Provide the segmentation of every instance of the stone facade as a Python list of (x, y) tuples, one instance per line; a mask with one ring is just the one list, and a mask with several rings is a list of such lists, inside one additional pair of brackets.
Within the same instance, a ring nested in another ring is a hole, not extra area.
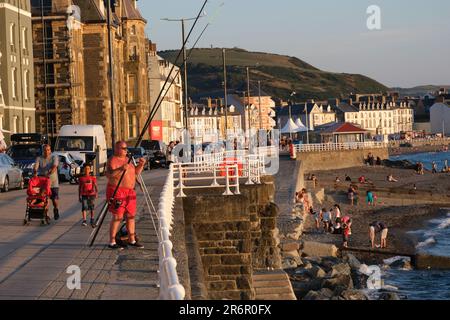
[(281, 260), (278, 246), (279, 242), (277, 238), (276, 220), (278, 213), (277, 207), (273, 204), (274, 186), (273, 181), (266, 181), (264, 185), (243, 187), (241, 196), (224, 197), (219, 192), (215, 195), (208, 190), (208, 196), (191, 196), (183, 200), (186, 228), (193, 228), (195, 244), (200, 255), (201, 265), (199, 266), (206, 289), (208, 299), (219, 300), (223, 299), (244, 300), (251, 300), (255, 298), (255, 294), (252, 277), (254, 270), (281, 267)]
[[(63, 0), (43, 1), (32, 1), (34, 49), (38, 58), (35, 61), (38, 132), (56, 135), (63, 124), (98, 124), (104, 127), (108, 145), (111, 145), (112, 118), (109, 82), (109, 61), (107, 13), (102, 0)], [(149, 114), (149, 100), (146, 53), (145, 21), (140, 14), (134, 0), (116, 0), (116, 5), (111, 13), (111, 27), (113, 54), (113, 88), (115, 111), (116, 140), (122, 139), (132, 142), (137, 138)]]
[(10, 135), (16, 133), (29, 133), (35, 131), (35, 107), (33, 90), (34, 86), (33, 53), (30, 5), (29, 1), (20, 0), (0, 0), (0, 130), (4, 132), (6, 143), (9, 143)]

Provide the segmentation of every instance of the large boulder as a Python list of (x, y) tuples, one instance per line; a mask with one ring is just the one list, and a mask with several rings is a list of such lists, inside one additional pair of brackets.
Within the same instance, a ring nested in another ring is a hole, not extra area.
[(353, 289), (354, 287), (352, 279), (350, 275), (340, 275), (334, 278), (325, 279), (322, 284), (323, 287), (328, 288), (334, 291), (335, 289), (344, 290)]
[(339, 259), (335, 257), (325, 257), (320, 260), (320, 265), (326, 272), (330, 272), (335, 265), (342, 263), (342, 260)]
[(307, 270), (307, 274), (312, 278), (324, 278), (326, 276), (326, 272), (321, 268), (318, 266), (313, 266), (311, 269)]
[(309, 241), (305, 241), (303, 244), (303, 248), (302, 251), (304, 255), (314, 257), (337, 257), (338, 255), (338, 249), (335, 245)]
[(311, 291), (302, 299), (305, 300), (331, 300), (334, 294), (331, 290), (327, 288), (324, 288), (319, 291)]
[(397, 293), (393, 292), (385, 292), (380, 295), (378, 300), (401, 300)]
[(340, 296), (346, 300), (369, 300), (368, 296), (363, 292), (359, 290), (346, 290), (342, 292), (341, 292)]
[(302, 299), (311, 291), (318, 291), (322, 289), (322, 279), (313, 279), (310, 281), (293, 282), (293, 289), (298, 299)]
[(282, 269), (294, 269), (298, 267), (298, 264), (295, 258), (289, 257), (282, 259)]
[(347, 275), (350, 276), (351, 274), (351, 269), (348, 263), (342, 263), (341, 264), (337, 264), (333, 266), (332, 267), (330, 274), (331, 277), (333, 278), (337, 276), (343, 275)]
[(394, 262), (391, 264), (390, 265), (391, 268), (396, 269), (408, 270), (412, 270), (411, 262), (408, 260), (404, 259), (402, 260), (398, 260)]
[(344, 256), (344, 261), (348, 263), (351, 269), (355, 271), (358, 271), (361, 265), (361, 262), (352, 254), (349, 253)]

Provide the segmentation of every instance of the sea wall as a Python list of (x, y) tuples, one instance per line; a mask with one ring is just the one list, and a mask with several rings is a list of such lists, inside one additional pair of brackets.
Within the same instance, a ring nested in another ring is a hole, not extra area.
[(192, 291), (192, 297), (216, 300), (226, 299), (241, 300), (250, 300), (255, 299), (255, 291), (252, 278), (254, 269), (281, 268), (281, 260), (279, 248), (278, 231), (276, 227), (276, 221), (279, 211), (277, 206), (273, 203), (275, 190), (273, 178), (266, 177), (261, 185), (247, 186), (241, 186), (241, 195), (227, 196), (222, 195), (223, 190), (209, 188), (196, 190), (183, 200), (183, 209), (185, 221), (187, 239), (191, 246), (191, 253), (189, 257), (189, 267), (191, 275), (191, 285), (194, 277), (200, 283)]
[(374, 148), (372, 149), (344, 150), (340, 151), (305, 152), (297, 153), (297, 161), (302, 161), (302, 168), (303, 172), (351, 168), (364, 165), (364, 159), (366, 159), (369, 153), (373, 154), (375, 158), (379, 157), (384, 160), (389, 158), (389, 153), (387, 148)]

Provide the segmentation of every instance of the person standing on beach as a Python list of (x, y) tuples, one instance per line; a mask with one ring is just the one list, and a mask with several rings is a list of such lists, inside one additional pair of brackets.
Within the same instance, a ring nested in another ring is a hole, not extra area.
[(437, 166), (436, 162), (433, 161), (432, 164), (432, 172), (433, 174), (437, 174)]
[(374, 199), (374, 195), (372, 191), (368, 189), (366, 197), (367, 203), (370, 206), (374, 206), (375, 204)]
[[(369, 234), (372, 250), (376, 247), (381, 247), (382, 249), (387, 248), (387, 243), (388, 229), (387, 225), (383, 222), (379, 221), (375, 221), (369, 225)], [(381, 246), (376, 245), (375, 242), (375, 236), (377, 233), (381, 233)]]
[(350, 201), (350, 205), (353, 206), (354, 206), (355, 202), (354, 200), (355, 200), (356, 191), (352, 185), (351, 185), (348, 190), (348, 198)]
[(342, 231), (343, 237), (343, 246), (344, 248), (348, 248), (348, 244), (351, 233), (351, 229), (352, 221), (350, 217), (348, 216), (346, 216), (342, 218), (342, 227), (343, 233)]

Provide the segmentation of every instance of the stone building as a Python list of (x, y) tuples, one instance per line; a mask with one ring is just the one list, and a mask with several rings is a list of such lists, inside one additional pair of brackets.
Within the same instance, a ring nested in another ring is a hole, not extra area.
[(32, 29), (30, 7), (29, 1), (23, 0), (0, 0), (0, 130), (4, 132), (6, 143), (9, 143), (11, 134), (18, 133), (30, 133), (35, 131), (34, 73), (33, 66)]
[[(32, 0), (34, 50), (37, 57), (35, 61), (36, 79), (36, 98), (38, 131), (52, 135), (57, 134), (61, 126), (69, 124), (98, 124), (104, 127), (108, 143), (111, 144), (112, 117), (109, 84), (109, 59), (107, 13), (103, 0)], [(145, 21), (140, 14), (135, 0), (116, 0), (111, 15), (111, 21), (113, 56), (113, 85), (116, 138), (131, 141), (136, 139), (149, 113), (149, 103), (146, 51)]]
[[(183, 97), (182, 80), (181, 75), (177, 66), (174, 67), (170, 80), (166, 84), (166, 79), (172, 69), (173, 64), (157, 55), (156, 50), (156, 45), (148, 40), (147, 47), (148, 45), (147, 55), (148, 77), (150, 100), (150, 105), (152, 109), (155, 104), (158, 96), (162, 89), (164, 89), (163, 94), (167, 93), (155, 115), (150, 125), (150, 139), (162, 141), (167, 144), (171, 141), (180, 140), (184, 126), (183, 115)], [(173, 80), (172, 87), (170, 85)]]

